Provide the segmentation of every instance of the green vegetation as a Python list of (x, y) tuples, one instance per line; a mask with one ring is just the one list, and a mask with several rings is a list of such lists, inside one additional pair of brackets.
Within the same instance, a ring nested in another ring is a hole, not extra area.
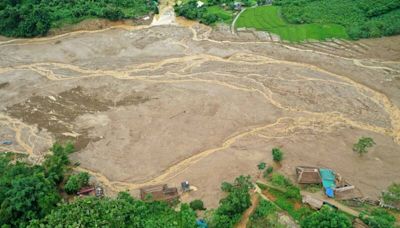
[(205, 210), (203, 201), (199, 199), (198, 199), (191, 201), (189, 205), (190, 207), (191, 208), (196, 211), (197, 210)]
[(215, 0), (206, 2), (203, 6), (198, 7), (197, 0), (190, 0), (175, 6), (175, 11), (178, 16), (182, 16), (188, 19), (194, 20), (198, 20), (202, 23), (209, 25), (219, 22), (230, 23), (233, 17), (233, 7), (234, 0)]
[(222, 189), (225, 189), (228, 194), (225, 198), (221, 199), (219, 206), (215, 211), (212, 216), (210, 223), (210, 227), (226, 228), (230, 228), (234, 226), (241, 218), (242, 214), (245, 210), (251, 206), (251, 203), (249, 191), (252, 187), (252, 184), (250, 180), (250, 176), (241, 176), (236, 178), (233, 184), (230, 184), (226, 182), (222, 184), (226, 186), (221, 186)]
[(69, 194), (73, 194), (78, 192), (81, 188), (88, 185), (89, 179), (89, 174), (86, 172), (80, 172), (80, 173), (70, 176), (64, 187), (65, 192)]
[[(194, 211), (186, 204), (182, 204), (180, 210), (176, 211), (166, 203), (160, 202), (145, 202), (134, 199), (127, 193), (120, 193), (116, 199), (87, 197), (89, 198), (76, 198), (72, 203), (62, 202), (60, 185), (67, 173), (70, 163), (68, 156), (74, 149), (73, 144), (62, 145), (54, 144), (51, 155), (47, 156), (42, 165), (32, 165), (18, 161), (14, 162), (11, 154), (0, 154), (0, 224), (5, 227), (104, 227), (196, 227), (196, 217)], [(87, 183), (88, 177), (87, 173), (79, 173), (70, 177), (67, 182), (73, 186)]]
[(283, 158), (283, 151), (282, 153), (281, 149), (277, 148), (273, 148), (272, 151), (273, 160), (276, 162), (280, 162)]
[(280, 174), (274, 173), (270, 179), (270, 184), (276, 187), (267, 186), (261, 183), (257, 183), (260, 188), (268, 191), (271, 195), (275, 197), (274, 202), (279, 208), (285, 211), (293, 218), (297, 221), (301, 221), (306, 216), (310, 214), (311, 210), (307, 207), (303, 206), (301, 203), (301, 198), (300, 189), (292, 183), (289, 179), (284, 176)]
[(271, 166), (270, 166), (264, 171), (263, 176), (265, 178), (266, 178), (270, 176), (270, 173), (271, 175), (273, 171), (273, 167)]
[(319, 211), (315, 212), (310, 215), (305, 217), (303, 221), (302, 219), (301, 226), (303, 228), (348, 228), (352, 227), (352, 225), (350, 219), (344, 214), (327, 206), (323, 206)]
[(396, 218), (392, 215), (388, 213), (385, 209), (379, 208), (374, 208), (371, 213), (368, 215), (364, 212), (360, 214), (360, 219), (371, 228), (394, 228), (395, 226)]
[(29, 227), (35, 227), (172, 227), (195, 227), (195, 214), (191, 208), (186, 204), (182, 204), (178, 212), (171, 208), (167, 203), (161, 202), (145, 202), (134, 199), (127, 193), (121, 192), (116, 199), (90, 197), (78, 199), (72, 203), (62, 205), (53, 211), (43, 219), (33, 221)]
[(328, 38), (340, 38), (347, 39), (348, 37), (344, 27), (340, 25), (329, 23), (325, 23), (321, 24), (317, 23), (307, 24), (288, 24), (280, 15), (280, 7), (270, 6), (261, 6), (263, 7), (249, 8), (241, 14), (237, 21), (235, 26), (239, 28), (243, 27), (266, 31), (279, 35), (281, 39), (292, 42), (296, 42), (308, 40), (324, 40)]
[(59, 27), (66, 24), (76, 23), (84, 19), (95, 17), (100, 18), (106, 18), (112, 20), (116, 20), (126, 18), (136, 18), (146, 14), (157, 9), (156, 5), (157, 3), (153, 1), (141, 0), (129, 1), (131, 0), (94, 0), (90, 1), (80, 0), (69, 1), (53, 0), (4, 0), (0, 2), (0, 35), (19, 37), (32, 37), (46, 34), (51, 27)]
[(321, 191), (322, 187), (323, 188), (322, 184), (304, 184), (306, 185), (302, 186), (302, 189), (308, 192), (310, 192), (314, 193), (320, 191)]
[(262, 199), (261, 199), (256, 209), (250, 218), (247, 227), (252, 228), (274, 227), (275, 228), (284, 228), (285, 226), (279, 223), (278, 213), (277, 215), (278, 210), (272, 203), (266, 200)]
[(395, 205), (398, 207), (400, 207), (400, 184), (398, 183), (394, 183), (389, 186), (387, 191), (382, 193), (382, 199), (385, 204), (390, 205)]
[(42, 166), (36, 165), (31, 165), (21, 162), (12, 163), (8, 155), (0, 155), (0, 224), (13, 227), (26, 227), (31, 220), (42, 218), (53, 210), (61, 199), (56, 185), (62, 181), (66, 168), (69, 163), (68, 154), (74, 151), (71, 143), (64, 147), (56, 143), (50, 150), (54, 153), (48, 156)]
[(360, 156), (368, 152), (368, 148), (369, 148), (376, 144), (375, 143), (372, 138), (368, 137), (361, 137), (357, 143), (353, 145), (353, 151), (354, 151), (360, 154)]
[(278, 5), (282, 7), (282, 15), (289, 23), (302, 24), (310, 24), (314, 23), (325, 24), (336, 24), (344, 26), (350, 37), (354, 39), (374, 37), (387, 36), (400, 34), (400, 1), (396, 0), (360, 0), (356, 1), (342, 0), (275, 0), (273, 5)]
[(289, 179), (282, 175), (274, 173), (272, 176), (271, 181), (272, 184), (276, 186), (284, 188), (285, 190), (284, 194), (288, 199), (301, 200), (301, 198), (300, 189), (292, 183)]
[(266, 167), (266, 163), (264, 162), (260, 162), (257, 166), (259, 170), (264, 170)]

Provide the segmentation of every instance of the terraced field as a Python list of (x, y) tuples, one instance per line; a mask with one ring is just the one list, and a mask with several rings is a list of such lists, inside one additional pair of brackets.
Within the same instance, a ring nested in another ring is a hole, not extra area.
[(263, 6), (261, 7), (249, 8), (241, 14), (236, 23), (236, 28), (254, 28), (258, 30), (269, 32), (280, 36), (281, 39), (292, 42), (296, 42), (310, 40), (325, 40), (329, 38), (334, 38), (349, 39), (343, 26), (332, 24), (305, 24), (299, 25), (289, 24), (280, 17), (279, 7), (271, 6)]

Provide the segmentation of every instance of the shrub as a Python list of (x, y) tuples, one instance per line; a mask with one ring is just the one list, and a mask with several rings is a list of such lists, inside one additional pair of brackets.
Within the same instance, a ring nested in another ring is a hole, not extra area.
[(266, 167), (266, 163), (264, 162), (260, 162), (257, 166), (259, 170), (264, 170)]
[(231, 191), (233, 187), (233, 186), (232, 184), (227, 182), (223, 182), (221, 185), (221, 190), (225, 192), (231, 192)]
[(332, 209), (331, 208), (327, 206), (323, 206), (319, 211), (315, 212), (310, 215), (305, 217), (305, 218), (301, 223), (301, 227), (306, 228), (348, 228), (352, 227), (350, 219), (345, 215), (342, 213)]
[(264, 171), (263, 176), (264, 178), (268, 177), (273, 171), (273, 167), (271, 166), (270, 166)]
[(361, 155), (366, 153), (368, 152), (368, 148), (369, 148), (376, 144), (375, 143), (372, 138), (368, 137), (361, 137), (357, 143), (353, 145), (353, 151), (357, 152)]
[(287, 178), (284, 176), (280, 174), (275, 173), (275, 174), (272, 175), (272, 177), (271, 181), (274, 185), (282, 187), (286, 187), (291, 186), (293, 185), (291, 181)]
[(384, 202), (385, 203), (391, 205), (400, 205), (400, 184), (398, 183), (393, 183), (388, 187), (388, 191), (382, 193), (382, 198)]
[(194, 210), (205, 210), (203, 201), (199, 199), (197, 199), (192, 201), (191, 201), (189, 205), (191, 209), (192, 208)]
[(266, 216), (276, 211), (276, 207), (270, 202), (266, 200), (262, 199), (261, 200), (255, 211), (251, 216), (251, 219), (258, 219)]
[(396, 221), (396, 218), (392, 215), (388, 213), (385, 209), (380, 208), (376, 208), (367, 216), (365, 212), (361, 213), (360, 215), (360, 219), (371, 228), (393, 228)]
[[(215, 211), (212, 217), (210, 226), (214, 227), (223, 228), (229, 228), (234, 226), (240, 219), (242, 214), (246, 209), (250, 207), (251, 203), (249, 189), (253, 185), (250, 181), (250, 176), (241, 176), (236, 178), (233, 184), (224, 184), (230, 188), (229, 193), (226, 197), (221, 200), (219, 206)], [(223, 190), (224, 188), (222, 185), (221, 187)]]
[(278, 148), (273, 148), (272, 151), (273, 160), (276, 162), (280, 162), (283, 158), (283, 152)]
[(64, 190), (69, 194), (73, 194), (77, 192), (78, 192), (79, 189), (87, 185), (89, 181), (89, 174), (85, 172), (81, 172), (77, 174), (75, 174), (70, 176), (64, 187)]

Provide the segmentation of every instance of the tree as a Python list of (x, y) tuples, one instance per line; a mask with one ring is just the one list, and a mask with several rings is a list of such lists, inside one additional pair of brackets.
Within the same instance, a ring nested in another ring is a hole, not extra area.
[(205, 210), (203, 201), (199, 199), (197, 199), (192, 201), (189, 203), (190, 209), (191, 207), (194, 211), (199, 210)]
[(328, 206), (323, 206), (319, 211), (315, 212), (308, 216), (304, 218), (304, 219), (301, 223), (301, 227), (304, 228), (348, 228), (352, 227), (352, 225), (350, 219), (344, 215), (344, 214), (333, 209)]
[(118, 8), (112, 7), (107, 7), (103, 9), (102, 15), (103, 17), (113, 21), (119, 20), (123, 18), (124, 17), (124, 13)]
[(281, 149), (277, 148), (273, 148), (272, 151), (273, 160), (276, 162), (280, 162), (283, 158), (283, 151), (282, 153)]
[(375, 143), (373, 139), (369, 137), (361, 137), (356, 144), (353, 145), (353, 151), (358, 152), (360, 156), (368, 152), (368, 148), (369, 148), (376, 144)]
[[(211, 227), (232, 228), (240, 219), (242, 214), (247, 208), (251, 206), (251, 202), (250, 197), (249, 190), (252, 186), (250, 176), (238, 176), (232, 184), (226, 182), (222, 183), (226, 186), (230, 186), (226, 189), (229, 189), (228, 194), (225, 198), (221, 199), (219, 206), (215, 211), (212, 217), (211, 222)], [(222, 185), (221, 187), (223, 190), (224, 188)]]
[(70, 176), (64, 187), (64, 189), (68, 194), (72, 194), (76, 193), (83, 187), (88, 185), (89, 179), (90, 177), (88, 173), (86, 172), (81, 172), (77, 174), (75, 174)]
[(72, 143), (68, 143), (64, 146), (60, 145), (62, 144), (55, 143), (51, 149), (51, 150), (53, 154), (47, 157), (43, 164), (43, 166), (45, 170), (46, 178), (50, 179), (56, 183), (61, 183), (64, 177), (65, 172), (67, 171), (67, 167), (70, 163), (68, 156), (70, 153), (74, 152), (74, 147)]
[(221, 190), (225, 192), (231, 192), (232, 188), (233, 190), (233, 186), (232, 184), (227, 182), (223, 182), (221, 185)]
[(264, 162), (260, 162), (257, 166), (259, 170), (264, 170), (266, 167), (266, 163)]

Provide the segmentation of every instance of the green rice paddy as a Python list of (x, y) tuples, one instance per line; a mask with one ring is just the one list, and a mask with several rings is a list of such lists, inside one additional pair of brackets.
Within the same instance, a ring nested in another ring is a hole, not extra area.
[(289, 24), (280, 16), (279, 7), (271, 6), (260, 6), (262, 7), (249, 8), (240, 15), (235, 25), (236, 28), (254, 28), (258, 30), (267, 31), (274, 34), (279, 35), (281, 39), (291, 42), (299, 42), (309, 40), (325, 40), (329, 38), (334, 38), (347, 39), (349, 38), (343, 26), (335, 24)]

